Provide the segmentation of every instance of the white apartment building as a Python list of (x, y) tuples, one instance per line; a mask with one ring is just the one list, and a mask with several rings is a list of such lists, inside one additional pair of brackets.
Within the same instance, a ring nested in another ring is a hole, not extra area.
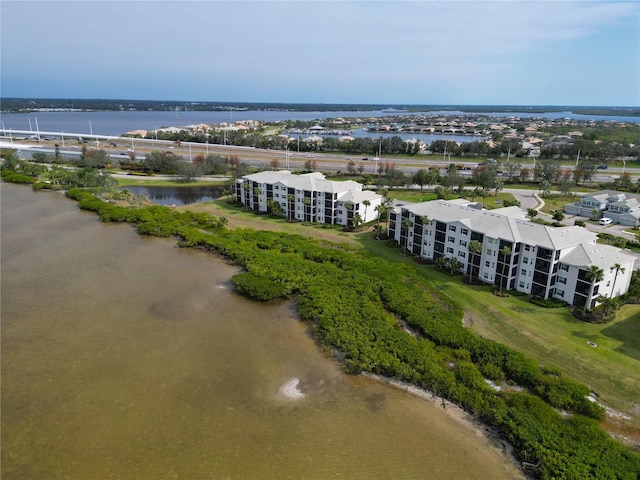
[[(484, 282), (545, 298), (557, 298), (573, 305), (591, 308), (597, 305), (596, 298), (601, 295), (612, 298), (627, 293), (636, 258), (615, 247), (596, 243), (597, 235), (582, 227), (550, 227), (528, 221), (525, 212), (517, 206), (488, 211), (477, 204), (461, 199), (450, 201), (442, 200), (404, 205), (393, 210), (389, 218), (389, 233), (397, 243), (417, 256), (434, 261), (440, 257), (458, 259), (459, 270)], [(602, 270), (603, 278), (592, 285), (587, 272), (593, 264)], [(469, 244), (476, 239), (482, 247), (478, 254), (469, 251)], [(505, 246), (512, 252), (505, 257)]]
[(355, 216), (359, 215), (362, 224), (375, 220), (378, 214), (375, 208), (382, 203), (382, 196), (370, 191), (362, 190), (362, 184), (354, 181), (328, 181), (323, 174), (318, 172), (296, 175), (289, 171), (280, 171), (266, 171), (248, 175), (236, 180), (235, 193), (237, 201), (251, 209), (256, 213), (265, 213), (274, 209), (274, 202), (278, 204), (280, 213), (291, 220), (341, 225), (351, 225)]

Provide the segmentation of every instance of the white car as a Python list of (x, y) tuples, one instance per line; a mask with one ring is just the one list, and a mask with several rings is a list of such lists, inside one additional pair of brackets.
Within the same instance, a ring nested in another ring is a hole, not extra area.
[(600, 225), (609, 225), (612, 223), (612, 219), (610, 218), (604, 217), (600, 219), (599, 222)]

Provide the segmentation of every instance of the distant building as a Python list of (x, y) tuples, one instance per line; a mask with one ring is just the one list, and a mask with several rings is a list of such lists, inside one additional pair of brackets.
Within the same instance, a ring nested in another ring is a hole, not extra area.
[(370, 191), (362, 189), (362, 184), (354, 181), (328, 181), (323, 174), (318, 172), (296, 175), (289, 171), (265, 171), (244, 176), (236, 180), (235, 193), (237, 201), (251, 209), (256, 213), (265, 213), (273, 210), (274, 202), (278, 204), (281, 215), (293, 220), (348, 226), (352, 225), (355, 216), (359, 215), (362, 224), (375, 220), (378, 214), (376, 207), (382, 203), (382, 196)]
[(610, 190), (603, 190), (603, 191), (587, 194), (581, 197), (580, 201), (564, 206), (564, 212), (571, 215), (577, 215), (589, 218), (594, 218), (594, 211), (597, 211), (598, 216), (609, 218), (615, 223), (636, 228), (640, 225), (640, 195), (637, 195)]
[[(594, 307), (598, 296), (616, 297), (627, 292), (633, 271), (635, 258), (614, 247), (596, 243), (597, 235), (582, 227), (574, 226), (555, 228), (531, 222), (519, 207), (510, 207), (489, 211), (482, 209), (481, 205), (460, 199), (451, 201), (435, 201), (406, 205), (393, 209), (389, 218), (389, 233), (397, 243), (418, 257), (434, 261), (441, 257), (458, 260), (459, 270), (482, 281), (547, 299), (558, 298), (572, 305)], [(587, 273), (593, 264), (603, 270), (603, 280), (595, 283), (593, 291)], [(482, 246), (479, 254), (470, 253), (469, 246), (476, 239)], [(511, 250), (511, 255), (504, 256), (504, 247)]]

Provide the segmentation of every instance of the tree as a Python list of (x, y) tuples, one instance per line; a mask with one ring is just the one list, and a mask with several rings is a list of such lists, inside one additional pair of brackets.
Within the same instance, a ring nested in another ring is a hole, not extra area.
[(387, 206), (383, 203), (381, 203), (381, 204), (375, 207), (375, 210), (378, 214), (377, 218), (376, 231), (376, 239), (379, 240), (380, 238), (380, 233), (381, 229), (380, 224), (382, 216), (388, 214), (388, 210)]
[(529, 208), (527, 211), (527, 215), (528, 213), (529, 217), (533, 218), (537, 216), (539, 212), (534, 208)]
[(413, 184), (414, 183), (420, 185), (420, 189), (422, 192), (424, 185), (429, 183), (429, 174), (427, 170), (421, 169), (417, 171), (416, 171), (412, 177)]
[(505, 283), (505, 269), (510, 263), (512, 251), (510, 247), (508, 246), (504, 246), (499, 252), (503, 255), (502, 278), (500, 281), (500, 292), (502, 295), (502, 291), (503, 283)]
[(588, 302), (586, 306), (587, 310), (591, 310), (591, 302), (595, 287), (595, 284), (603, 280), (604, 276), (604, 272), (601, 268), (596, 265), (592, 265), (586, 270), (585, 277), (590, 284), (589, 294), (587, 298), (587, 302)]
[(546, 180), (543, 180), (540, 185), (540, 187), (542, 191), (543, 196), (546, 195), (550, 194), (551, 189), (551, 185), (550, 181)]
[(367, 217), (367, 212), (368, 208), (371, 204), (369, 200), (365, 200), (361, 203), (364, 205), (365, 208), (364, 217), (365, 221)]
[(473, 261), (476, 255), (480, 255), (482, 251), (482, 244), (477, 240), (472, 240), (469, 244), (468, 251), (469, 249), (469, 269), (468, 273), (469, 277), (469, 282), (472, 283), (473, 273)]
[(293, 221), (294, 205), (294, 201), (295, 197), (292, 193), (287, 195), (288, 207), (288, 217), (289, 221)]
[(310, 221), (311, 221), (311, 207), (310, 209), (311, 203), (311, 199), (306, 197), (303, 200), (304, 208), (305, 220)]
[(280, 163), (278, 159), (275, 158), (270, 161), (270, 166), (271, 166), (273, 170), (278, 170)]
[(450, 257), (449, 262), (450, 274), (452, 275), (456, 272), (462, 267), (462, 263), (455, 257)]
[(362, 223), (362, 218), (357, 212), (353, 217), (352, 222), (352, 226), (355, 232), (358, 228)]
[(619, 263), (615, 263), (614, 266), (610, 267), (610, 271), (614, 271), (615, 269), (615, 274), (613, 283), (611, 291), (612, 298), (615, 294), (615, 287), (617, 279), (618, 273), (623, 273), (625, 272), (625, 268), (620, 265)]
[(564, 219), (564, 215), (562, 211), (560, 210), (555, 210), (553, 213), (552, 218), (557, 222), (559, 222), (563, 220)]
[(497, 179), (496, 178), (494, 187), (495, 191), (495, 195), (497, 198), (499, 191), (501, 191), (503, 189), (503, 185), (501, 181)]
[(408, 251), (409, 231), (411, 225), (411, 221), (407, 218), (404, 218), (401, 223), (401, 226), (406, 235), (405, 244), (405, 251)]

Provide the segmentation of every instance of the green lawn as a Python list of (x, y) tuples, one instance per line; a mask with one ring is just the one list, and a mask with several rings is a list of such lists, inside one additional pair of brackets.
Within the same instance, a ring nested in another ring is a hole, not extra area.
[[(416, 264), (411, 257), (402, 256), (399, 249), (386, 246), (384, 242), (374, 240), (370, 234), (360, 234), (359, 239), (361, 244), (376, 255), (392, 261), (403, 261), (411, 264), (438, 289), (457, 302), (470, 314), (474, 330), (481, 336), (501, 342), (519, 350), (543, 364), (548, 364), (558, 367), (567, 375), (583, 382), (599, 395), (601, 402), (640, 421), (640, 305), (626, 306), (621, 309), (613, 322), (604, 325), (590, 324), (573, 319), (570, 308), (545, 309), (530, 303), (525, 296), (498, 297), (493, 295), (489, 286), (468, 286), (462, 282), (462, 276), (449, 276), (437, 270), (433, 266)], [(598, 347), (591, 347), (587, 342), (594, 342)]]
[(548, 214), (552, 214), (554, 210), (559, 210), (563, 211), (565, 205), (579, 201), (580, 197), (575, 195), (548, 194), (541, 197), (545, 204), (542, 208), (541, 211)]

